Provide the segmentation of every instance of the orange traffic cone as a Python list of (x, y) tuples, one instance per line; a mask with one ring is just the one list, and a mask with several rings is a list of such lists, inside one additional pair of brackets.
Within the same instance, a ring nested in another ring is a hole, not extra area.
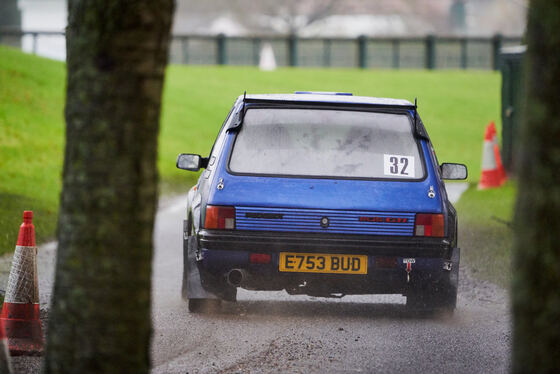
[(492, 136), (493, 149), (497, 167), (499, 172), (501, 184), (505, 183), (507, 179), (507, 175), (506, 174), (505, 169), (502, 163), (500, 150), (499, 147), (497, 137), (497, 133), (494, 121), (491, 121), (488, 126), (490, 127), (490, 129)]
[(483, 147), (482, 162), (482, 169), (480, 181), (478, 187), (480, 189), (499, 187), (504, 184), (506, 180), (506, 176), (501, 159), (496, 137), (496, 130), (494, 122), (490, 122), (486, 128)]
[(8, 282), (4, 303), (0, 317), (0, 323), (4, 324), (9, 350), (12, 355), (41, 355), (43, 351), (43, 337), (40, 319), (39, 298), (36, 256), (35, 235), (32, 211), (23, 211), (23, 224), (21, 225)]

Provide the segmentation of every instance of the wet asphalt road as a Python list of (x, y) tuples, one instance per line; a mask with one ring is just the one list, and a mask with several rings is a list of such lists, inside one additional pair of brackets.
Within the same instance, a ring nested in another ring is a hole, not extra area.
[[(404, 306), (405, 299), (400, 296), (348, 296), (341, 299), (327, 299), (302, 296), (290, 296), (283, 292), (255, 292), (239, 290), (237, 303), (223, 303), (220, 309), (204, 315), (190, 314), (180, 296), (180, 286), (182, 274), (182, 220), (184, 216), (185, 197), (165, 201), (165, 207), (159, 210), (156, 222), (153, 282), (153, 321), (154, 329), (152, 347), (153, 373), (352, 373), (356, 372), (397, 373), (499, 373), (508, 371), (511, 333), (507, 294), (504, 290), (471, 277), (466, 266), (462, 266), (457, 310), (453, 316), (417, 316), (408, 312)], [(41, 248), (38, 260), (42, 309), (48, 304), (54, 263), (55, 244)], [(38, 372), (39, 362), (37, 358), (17, 358), (15, 364), (18, 373)]]

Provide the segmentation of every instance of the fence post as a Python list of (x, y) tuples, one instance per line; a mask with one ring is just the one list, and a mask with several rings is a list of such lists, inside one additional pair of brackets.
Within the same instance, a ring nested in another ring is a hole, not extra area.
[(367, 68), (367, 37), (364, 35), (362, 35), (357, 38), (358, 48), (358, 61), (359, 67), (363, 69)]
[(435, 68), (435, 36), (433, 35), (427, 35), (425, 41), (425, 54), (426, 52), (425, 59), (426, 59), (425, 64), (426, 69), (430, 69), (431, 70)]
[(253, 40), (253, 65), (258, 66), (260, 61), (260, 52), (261, 42), (260, 38), (256, 37), (254, 37)]
[(32, 44), (32, 53), (36, 55), (37, 54), (38, 46), (38, 33), (34, 32), (32, 34), (33, 41)]
[(467, 47), (467, 40), (466, 38), (462, 38), (460, 42), (461, 46), (461, 67), (462, 69), (466, 69), (468, 64)]
[(288, 60), (289, 66), (290, 66), (294, 67), (298, 65), (297, 46), (297, 38), (295, 34), (291, 34), (288, 38), (287, 43), (288, 41)]
[(500, 51), (502, 47), (503, 37), (501, 34), (496, 34), (492, 39), (492, 65), (494, 70), (499, 70), (500, 66)]
[(219, 65), (224, 65), (227, 63), (226, 48), (226, 39), (224, 34), (218, 34), (216, 38), (216, 46), (217, 50), (216, 57), (216, 63)]
[(392, 65), (394, 69), (399, 69), (400, 67), (400, 41), (397, 39), (393, 39), (392, 44)]
[(324, 39), (323, 42), (323, 66), (326, 67), (330, 67), (331, 65), (331, 40), (329, 39)]
[(186, 37), (182, 37), (181, 40), (182, 59), (182, 61), (183, 64), (188, 64), (188, 38)]

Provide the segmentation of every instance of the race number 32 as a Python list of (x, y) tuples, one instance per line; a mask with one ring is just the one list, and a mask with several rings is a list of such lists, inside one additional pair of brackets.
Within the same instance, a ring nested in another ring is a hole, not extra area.
[(387, 175), (401, 177), (414, 177), (415, 173), (414, 168), (414, 157), (409, 156), (384, 154), (384, 175)]

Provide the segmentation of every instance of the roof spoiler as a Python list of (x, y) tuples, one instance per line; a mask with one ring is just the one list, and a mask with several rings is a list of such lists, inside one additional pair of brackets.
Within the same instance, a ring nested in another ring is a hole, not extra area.
[(234, 117), (231, 124), (228, 128), (227, 131), (236, 131), (240, 129), (242, 125), (246, 111), (246, 91), (244, 91), (243, 98), (241, 104), (234, 114)]
[[(412, 112), (414, 128), (414, 132), (416, 136), (424, 139), (429, 140), (429, 138), (422, 122), (417, 113), (417, 98), (415, 98), (414, 105), (405, 105), (377, 104), (350, 104), (351, 106), (358, 107), (384, 109), (398, 109), (405, 110)], [(247, 104), (274, 104), (278, 105), (279, 101), (274, 100), (251, 98), (246, 98), (246, 92), (245, 90), (239, 106), (235, 112), (234, 117), (227, 131), (236, 131), (240, 129), (243, 123), (247, 108)], [(282, 104), (288, 103), (298, 105), (316, 105), (336, 107), (337, 106), (348, 106), (348, 104), (340, 104), (331, 102), (327, 103), (323, 102), (316, 102), (283, 101)]]
[(425, 140), (429, 141), (429, 138), (424, 126), (421, 120), (418, 115), (417, 110), (417, 99), (416, 96), (414, 102), (413, 115), (414, 131), (416, 136)]

